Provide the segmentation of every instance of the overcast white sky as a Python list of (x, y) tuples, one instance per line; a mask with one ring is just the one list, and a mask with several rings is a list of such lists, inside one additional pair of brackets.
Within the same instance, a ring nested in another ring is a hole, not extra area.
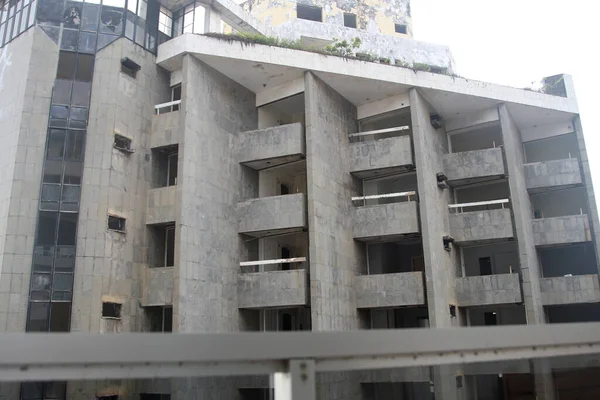
[(593, 115), (599, 111), (600, 103), (596, 96), (600, 95), (600, 27), (597, 20), (600, 15), (600, 0), (573, 0), (567, 1), (545, 0), (411, 0), (414, 39), (448, 45), (453, 54), (456, 64), (456, 73), (467, 78), (518, 87), (531, 87), (533, 81), (540, 81), (543, 77), (563, 73), (573, 76), (595, 188), (596, 199), (600, 199), (600, 129), (594, 122)]

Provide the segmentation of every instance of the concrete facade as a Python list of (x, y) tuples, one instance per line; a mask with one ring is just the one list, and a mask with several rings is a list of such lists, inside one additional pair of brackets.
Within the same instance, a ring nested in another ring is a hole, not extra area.
[(150, 225), (155, 224), (159, 224), (172, 223), (176, 221), (175, 209), (177, 194), (177, 186), (169, 186), (150, 190), (149, 189), (147, 198), (146, 219), (146, 224)]
[(418, 211), (419, 207), (417, 202), (411, 201), (409, 202), (395, 203), (382, 205), (366, 206), (353, 208), (350, 212), (350, 216), (353, 223), (353, 234), (356, 239), (364, 239), (376, 237), (406, 235), (420, 232)]
[(538, 189), (564, 186), (581, 185), (581, 174), (578, 159), (566, 159), (560, 160), (524, 164), (527, 189), (531, 191)]
[(444, 172), (450, 184), (456, 184), (467, 180), (474, 179), (482, 180), (499, 177), (505, 175), (503, 156), (501, 148), (488, 149), (448, 154), (443, 156)]
[(373, 140), (351, 144), (351, 172), (356, 173), (373, 170), (388, 168), (414, 166), (412, 151), (411, 140), (411, 136), (401, 136), (383, 139)]
[(239, 222), (239, 232), (248, 234), (268, 231), (272, 231), (306, 227), (306, 196), (301, 193), (297, 194), (267, 197), (249, 200), (238, 204), (237, 209), (237, 214)]
[(176, 145), (178, 144), (180, 137), (180, 131), (179, 124), (180, 120), (179, 111), (174, 111), (166, 113), (158, 114), (152, 116), (151, 137), (150, 148), (159, 148)]
[(591, 240), (591, 234), (589, 226), (589, 219), (586, 214), (561, 217), (537, 219), (533, 220), (532, 225), (534, 236), (534, 242), (536, 246), (542, 246), (563, 244), (587, 242)]
[(478, 276), (458, 278), (456, 282), (457, 301), (459, 305), (464, 307), (518, 303), (522, 302), (521, 290), (518, 273), (512, 274), (504, 274), (484, 276)]
[(540, 280), (541, 296), (542, 303), (545, 305), (558, 305), (582, 303), (596, 303), (600, 302), (600, 285), (598, 275), (583, 275), (579, 276), (571, 276), (548, 278), (543, 278)]
[(449, 219), (450, 231), (456, 243), (460, 244), (509, 239), (514, 237), (511, 210), (509, 209), (496, 209), (498, 210), (477, 211), (450, 214)]
[(238, 276), (238, 304), (239, 308), (246, 308), (287, 307), (305, 306), (309, 304), (308, 291), (309, 292), (307, 271), (303, 269), (296, 270), (262, 272), (254, 273), (240, 273)]
[(355, 285), (356, 297), (356, 304), (357, 308), (370, 308), (397, 307), (425, 305), (425, 297), (422, 272), (409, 272), (407, 273), (364, 275), (356, 277)]
[[(303, 158), (305, 154), (305, 149), (304, 130), (301, 123), (294, 123), (275, 127), (241, 133), (238, 137), (238, 151), (239, 162), (247, 165), (251, 167), (258, 166), (254, 169), (260, 169), (290, 162)], [(256, 162), (260, 160), (266, 160), (264, 165)]]
[(143, 307), (154, 306), (169, 306), (173, 304), (173, 268), (169, 267), (165, 267), (163, 268), (145, 268), (143, 272), (142, 292), (141, 303)]

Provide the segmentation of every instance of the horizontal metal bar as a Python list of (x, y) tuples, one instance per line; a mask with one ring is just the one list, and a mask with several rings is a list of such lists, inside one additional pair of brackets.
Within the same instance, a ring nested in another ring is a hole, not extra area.
[(351, 134), (348, 135), (349, 138), (362, 136), (373, 135), (384, 133), (394, 132), (398, 131), (409, 130), (411, 126), (401, 126), (399, 127), (395, 127), (377, 130), (368, 131), (355, 133)]
[(178, 376), (253, 375), (284, 371), (287, 359), (315, 359), (317, 371), (345, 371), (367, 369), (411, 367), (472, 362), (512, 360), (538, 357), (569, 356), (600, 353), (600, 323), (578, 323), (574, 324), (503, 326), (435, 329), (416, 329), (332, 332), (257, 332), (202, 334), (168, 334), (134, 333), (106, 334), (0, 334), (0, 381), (97, 379), (108, 378), (153, 378)]
[(388, 198), (411, 196), (416, 195), (416, 191), (410, 191), (406, 192), (402, 192), (385, 194), (364, 196), (352, 197), (352, 201), (369, 200), (373, 199)]
[(495, 200), (476, 202), (457, 204), (453, 204), (447, 206), (451, 209), (466, 207), (480, 206), (485, 205), (502, 204), (509, 203), (509, 199), (501, 199), (499, 200)]
[(298, 257), (294, 258), (281, 259), (265, 260), (254, 261), (244, 262), (240, 262), (240, 266), (249, 266), (266, 265), (286, 263), (295, 263), (304, 262), (306, 261), (306, 257)]
[(156, 105), (155, 104), (155, 109), (157, 110), (175, 105), (181, 104), (182, 101), (180, 100), (176, 100), (169, 102)]

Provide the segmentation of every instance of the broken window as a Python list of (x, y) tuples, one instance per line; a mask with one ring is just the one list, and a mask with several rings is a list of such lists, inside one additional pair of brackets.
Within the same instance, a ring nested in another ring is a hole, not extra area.
[(395, 24), (395, 31), (396, 33), (407, 34), (407, 25), (401, 24)]
[(357, 19), (356, 14), (350, 13), (344, 13), (344, 26), (347, 27), (353, 28), (357, 28)]
[(108, 229), (121, 232), (125, 232), (125, 224), (126, 222), (125, 218), (120, 217), (112, 215), (108, 215)]
[(137, 72), (141, 69), (141, 66), (132, 60), (126, 57), (121, 60), (121, 72), (135, 79), (136, 77)]
[(102, 317), (104, 318), (108, 318), (121, 319), (121, 314), (122, 304), (113, 302), (103, 302), (102, 305)]
[(68, 28), (79, 29), (81, 22), (81, 8), (80, 4), (69, 2), (68, 3), (65, 10), (63, 13), (63, 17), (62, 21), (63, 23), (63, 27)]
[(132, 140), (126, 137), (116, 134), (114, 136), (114, 147), (117, 149), (127, 152), (132, 152), (132, 150), (131, 146)]
[(123, 13), (122, 9), (118, 8), (103, 6), (101, 13), (100, 33), (106, 33), (116, 35), (121, 35), (123, 28)]
[(320, 7), (310, 6), (302, 4), (297, 4), (297, 18), (300, 19), (310, 20), (320, 22), (322, 22), (322, 8)]
[(91, 31), (96, 32), (98, 29), (98, 25), (100, 9), (100, 5), (85, 3), (83, 7), (83, 13), (82, 17), (81, 30), (86, 31)]

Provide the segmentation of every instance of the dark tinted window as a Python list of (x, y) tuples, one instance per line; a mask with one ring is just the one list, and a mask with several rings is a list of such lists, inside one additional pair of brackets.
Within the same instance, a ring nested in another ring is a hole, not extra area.
[(315, 21), (322, 22), (322, 7), (317, 7), (300, 4), (297, 4), (297, 18)]

